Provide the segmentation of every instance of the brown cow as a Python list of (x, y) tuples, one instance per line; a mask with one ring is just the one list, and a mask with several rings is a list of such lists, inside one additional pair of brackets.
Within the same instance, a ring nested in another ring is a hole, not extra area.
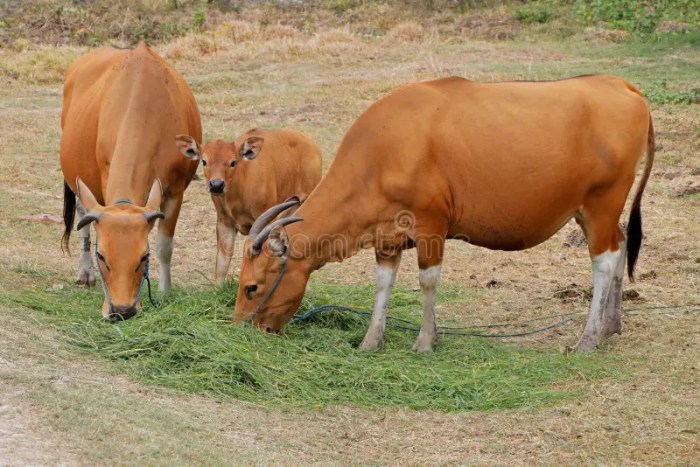
[(170, 266), (174, 232), (185, 190), (197, 168), (198, 162), (183, 159), (173, 141), (175, 135), (186, 132), (201, 140), (200, 118), (194, 98), (184, 79), (142, 41), (134, 50), (106, 47), (87, 54), (71, 65), (65, 78), (60, 158), (64, 179), (64, 245), (67, 249), (76, 209), (76, 193), (80, 202), (77, 206), (82, 245), (78, 271), (78, 282), (92, 284), (95, 280), (90, 252), (89, 224), (94, 222), (97, 237), (96, 256), (105, 293), (102, 314), (107, 320), (126, 319), (134, 315), (141, 306), (138, 298), (149, 260), (148, 233), (160, 217), (155, 249), (159, 260), (159, 289), (168, 293), (171, 287)]
[(284, 129), (252, 129), (231, 142), (219, 140), (210, 141), (201, 146), (189, 135), (180, 135), (175, 139), (185, 158), (196, 160), (201, 159), (208, 188), (217, 213), (217, 251), (215, 277), (218, 282), (224, 281), (228, 272), (237, 232), (247, 235), (253, 223), (264, 211), (290, 197), (295, 195), (303, 202), (321, 179), (322, 167), (321, 151), (308, 137), (296, 131)]
[[(588, 321), (576, 349), (593, 350), (602, 338), (621, 331), (620, 302), (626, 250), (630, 279), (642, 243), (640, 201), (650, 173), (654, 154), (654, 137), (649, 108), (637, 89), (620, 78), (601, 75), (546, 82), (511, 82), (483, 84), (455, 77), (403, 86), (373, 104), (349, 129), (327, 174), (293, 218), (283, 218), (265, 227), (255, 224), (246, 243), (234, 319), (251, 321), (267, 331), (278, 332), (299, 307), (310, 272), (330, 261), (341, 261), (362, 248), (375, 247), (377, 292), (372, 321), (361, 347), (371, 349), (382, 344), (385, 324), (385, 309), (403, 248), (416, 247), (420, 271), (419, 282), (424, 294), (423, 319), (414, 350), (431, 351), (437, 339), (434, 311), (435, 292), (440, 274), (445, 239), (458, 238), (489, 249), (514, 250), (528, 249), (548, 239), (573, 217), (587, 236), (592, 263), (594, 291)], [(645, 149), (645, 169), (631, 209), (627, 239), (617, 225)], [(304, 219), (283, 230), (278, 226)]]

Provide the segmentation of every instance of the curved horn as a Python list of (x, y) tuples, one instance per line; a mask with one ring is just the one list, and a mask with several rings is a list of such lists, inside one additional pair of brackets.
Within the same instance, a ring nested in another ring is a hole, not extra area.
[(278, 220), (267, 226), (256, 236), (251, 245), (250, 251), (254, 255), (258, 255), (262, 250), (262, 246), (269, 236), (272, 231), (276, 228), (280, 226), (284, 226), (293, 223), (298, 222), (303, 220), (303, 218), (297, 217), (287, 217)]
[(296, 196), (292, 196), (282, 203), (272, 207), (259, 216), (252, 226), (249, 232), (249, 238), (256, 238), (262, 231), (264, 227), (282, 212), (291, 207), (300, 203), (300, 199)]
[(101, 216), (101, 213), (91, 212), (89, 212), (81, 218), (77, 225), (76, 230), (80, 230), (85, 226), (93, 222), (95, 222), (99, 220)]
[(155, 220), (156, 219), (163, 219), (165, 218), (165, 214), (163, 212), (159, 211), (148, 211), (143, 214), (146, 219), (149, 223)]

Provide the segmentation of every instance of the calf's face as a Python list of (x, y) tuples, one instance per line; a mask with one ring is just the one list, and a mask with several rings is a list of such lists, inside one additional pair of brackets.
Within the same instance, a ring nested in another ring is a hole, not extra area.
[(255, 159), (261, 150), (264, 139), (258, 136), (250, 136), (238, 144), (221, 140), (210, 141), (203, 145), (199, 145), (190, 135), (178, 135), (176, 139), (176, 143), (183, 156), (191, 160), (202, 160), (208, 191), (214, 196), (223, 196), (234, 184), (238, 162), (245, 162)]

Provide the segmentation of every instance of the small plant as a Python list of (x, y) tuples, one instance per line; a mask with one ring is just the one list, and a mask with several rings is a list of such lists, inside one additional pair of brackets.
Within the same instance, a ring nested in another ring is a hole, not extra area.
[(347, 11), (358, 6), (360, 2), (356, 0), (327, 0), (327, 7), (331, 10), (338, 15), (341, 15)]
[(541, 23), (546, 23), (555, 17), (555, 11), (554, 6), (551, 1), (535, 1), (526, 4), (516, 10), (516, 18), (521, 22), (526, 24)]
[(685, 91), (680, 91), (669, 89), (667, 82), (664, 80), (644, 91), (645, 96), (650, 102), (658, 104), (695, 104), (700, 103), (700, 88), (695, 88)]
[(199, 31), (203, 28), (206, 21), (206, 12), (205, 7), (206, 6), (202, 5), (193, 12), (192, 25), (192, 30)]

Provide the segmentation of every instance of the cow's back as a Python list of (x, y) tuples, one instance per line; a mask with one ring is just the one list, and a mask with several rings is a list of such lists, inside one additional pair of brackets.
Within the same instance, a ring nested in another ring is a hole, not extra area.
[(183, 159), (173, 142), (175, 134), (188, 133), (201, 141), (201, 125), (196, 104), (189, 88), (182, 77), (144, 43), (140, 43), (134, 50), (126, 50), (109, 47), (101, 49), (82, 57), (69, 68), (64, 87), (64, 106), (62, 116), (61, 164), (65, 178), (73, 190), (76, 175), (83, 179), (101, 203), (108, 203), (125, 196), (123, 191), (124, 179), (129, 180), (136, 202), (141, 202), (154, 178), (159, 178), (164, 184), (164, 190), (183, 192), (198, 164)]
[(322, 158), (320, 150), (316, 144), (302, 133), (287, 129), (270, 129), (266, 130), (256, 129), (246, 133), (239, 138), (237, 145), (241, 144), (247, 138), (251, 136), (259, 136), (264, 138), (263, 148), (257, 158), (247, 167), (248, 171), (243, 175), (247, 186), (261, 186), (261, 184), (274, 185), (273, 205), (291, 196), (296, 195), (304, 199), (320, 181), (322, 169)]
[(622, 180), (623, 185), (633, 183), (636, 165), (646, 145), (649, 115), (645, 101), (633, 87), (619, 78), (608, 76), (589, 76), (551, 82), (519, 82), (484, 84), (456, 78), (407, 85), (378, 100), (356, 121), (347, 133), (325, 180), (333, 173), (358, 184), (358, 190), (383, 203), (400, 202), (419, 217), (447, 220), (447, 236), (468, 237), (474, 244), (501, 249), (522, 249), (544, 241), (561, 227), (596, 189)]
[[(123, 58), (127, 51), (110, 47), (106, 47), (82, 56), (68, 68), (64, 82), (62, 115), (61, 120), (62, 134), (60, 146), (60, 161), (66, 180), (73, 191), (76, 192), (75, 177), (79, 176), (93, 189), (99, 186), (101, 177), (95, 159), (95, 150), (97, 138), (97, 124), (100, 107), (112, 66), (116, 66)], [(98, 201), (103, 202), (101, 188), (94, 191)]]

